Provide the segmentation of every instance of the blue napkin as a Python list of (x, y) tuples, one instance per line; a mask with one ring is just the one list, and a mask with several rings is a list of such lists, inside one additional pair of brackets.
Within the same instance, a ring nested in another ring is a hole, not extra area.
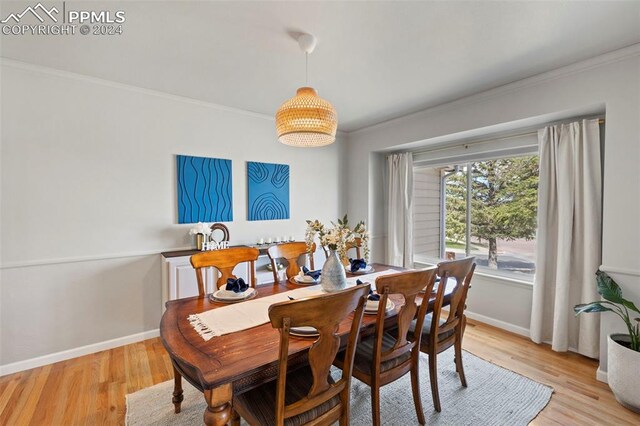
[(233, 279), (235, 278), (228, 278), (225, 289), (227, 291), (232, 291), (235, 293), (240, 293), (246, 291), (249, 287), (249, 285), (245, 283), (245, 281), (241, 278)]
[[(379, 294), (375, 294), (374, 295), (373, 290), (370, 289), (369, 292), (368, 300), (374, 301), (378, 301), (380, 300), (380, 296)], [(360, 285), (365, 284), (359, 279), (357, 279), (356, 282), (357, 285)]]
[(356, 272), (360, 269), (366, 269), (367, 265), (366, 261), (363, 259), (351, 259), (350, 257), (349, 261), (351, 266), (350, 265), (350, 270), (352, 273)]
[(316, 279), (317, 281), (321, 274), (321, 270), (317, 270), (311, 271), (305, 266), (303, 266), (302, 268), (304, 275), (312, 277), (315, 281)]

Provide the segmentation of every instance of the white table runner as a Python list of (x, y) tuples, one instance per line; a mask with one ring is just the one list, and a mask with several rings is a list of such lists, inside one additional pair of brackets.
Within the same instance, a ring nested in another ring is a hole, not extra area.
[[(320, 285), (314, 285), (247, 301), (238, 303), (207, 311), (202, 313), (189, 315), (188, 319), (196, 331), (207, 341), (214, 337), (232, 333), (255, 327), (269, 322), (268, 310), (271, 305), (279, 302), (288, 301), (290, 297), (298, 299), (325, 294)], [(347, 287), (355, 286), (358, 279), (373, 284), (378, 276), (386, 275), (399, 272), (394, 270), (384, 270), (384, 271), (353, 277), (347, 279)]]

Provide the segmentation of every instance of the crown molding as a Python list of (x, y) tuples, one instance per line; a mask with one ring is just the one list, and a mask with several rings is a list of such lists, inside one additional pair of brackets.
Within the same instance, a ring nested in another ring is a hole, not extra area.
[(471, 95), (467, 96), (445, 103), (424, 109), (348, 132), (348, 136), (368, 132), (407, 121), (422, 115), (444, 111), (465, 105), (479, 103), (522, 89), (583, 72), (613, 63), (619, 62), (640, 55), (640, 42), (632, 45), (549, 71), (509, 83)]
[(64, 78), (82, 81), (116, 89), (125, 90), (150, 96), (158, 97), (170, 100), (213, 109), (226, 112), (234, 113), (267, 120), (274, 121), (275, 117), (269, 115), (251, 111), (200, 100), (184, 96), (172, 94), (152, 89), (145, 88), (86, 75), (35, 64), (20, 61), (8, 58), (0, 57), (0, 64), (14, 68)]
[[(415, 112), (350, 131), (337, 130), (337, 134), (342, 137), (371, 131), (407, 121), (424, 114), (433, 113), (459, 107), (463, 105), (478, 103), (515, 91), (603, 66), (628, 59), (640, 55), (640, 42), (632, 45), (606, 53), (530, 77), (467, 96), (442, 104), (420, 110)], [(20, 69), (84, 81), (105, 86), (163, 98), (176, 101), (267, 120), (274, 121), (274, 116), (196, 99), (131, 85), (77, 73), (55, 69), (50, 67), (28, 63), (8, 58), (0, 57), (0, 65), (5, 65)]]
[[(0, 57), (0, 65), (28, 71), (87, 82), (117, 89), (124, 90), (174, 101), (223, 111), (271, 121), (275, 121), (275, 116), (210, 102), (151, 89), (144, 88), (114, 81), (63, 70), (2, 57)], [(345, 131), (338, 130), (337, 135), (341, 137), (347, 136)]]

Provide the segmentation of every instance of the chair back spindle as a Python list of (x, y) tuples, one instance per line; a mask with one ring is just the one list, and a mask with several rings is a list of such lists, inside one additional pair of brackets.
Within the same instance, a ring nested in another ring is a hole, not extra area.
[(249, 277), (249, 285), (255, 288), (257, 281), (255, 270), (255, 262), (259, 255), (259, 250), (252, 247), (233, 247), (231, 248), (209, 251), (195, 254), (189, 259), (195, 271), (198, 285), (199, 296), (204, 297), (206, 292), (203, 273), (203, 269), (210, 267), (214, 267), (219, 271), (220, 275), (216, 283), (217, 288), (227, 283), (228, 278), (237, 278), (232, 272), (238, 264), (245, 262), (250, 262)]
[[(376, 349), (374, 353), (374, 365), (378, 365), (383, 362), (388, 361), (413, 350), (417, 354), (419, 350), (421, 335), (420, 331), (423, 325), (426, 309), (421, 309), (416, 319), (418, 308), (416, 301), (418, 295), (424, 290), (430, 294), (433, 288), (437, 271), (436, 266), (422, 270), (402, 272), (401, 273), (382, 276), (376, 279), (376, 288), (380, 298), (376, 324)], [(384, 326), (387, 303), (391, 294), (401, 295), (405, 303), (400, 307), (397, 317), (397, 333), (395, 345), (382, 353), (383, 334), (387, 331)], [(407, 333), (415, 317), (417, 323), (415, 333)]]
[[(340, 395), (342, 403), (336, 409), (336, 416), (340, 410), (348, 410), (348, 397), (356, 344), (364, 311), (364, 307), (370, 286), (364, 285), (326, 295), (274, 304), (268, 309), (272, 326), (280, 330), (279, 361), (279, 369), (276, 392), (276, 424), (281, 425), (285, 419), (304, 413)], [(285, 403), (285, 395), (287, 375), (287, 364), (289, 353), (290, 331), (292, 327), (301, 327), (303, 326), (315, 327), (319, 335), (309, 350), (308, 357), (313, 378), (313, 382), (307, 395), (301, 399), (289, 404)], [(340, 348), (340, 339), (337, 334), (340, 324), (354, 311), (350, 327), (350, 332), (346, 350), (347, 355), (341, 378), (334, 383), (329, 381), (330, 368)]]
[[(438, 274), (442, 277), (447, 276), (446, 280), (453, 278), (456, 280), (456, 286), (451, 295), (451, 299), (449, 311), (443, 324), (439, 326), (439, 333), (441, 334), (453, 329), (462, 322), (469, 288), (476, 266), (475, 261), (475, 257), (470, 257), (464, 259), (442, 262), (438, 264)], [(443, 281), (441, 286), (446, 287), (447, 282)], [(433, 318), (436, 319), (435, 312)], [(437, 320), (433, 322), (437, 325)]]
[(302, 255), (307, 255), (309, 258), (310, 269), (314, 270), (314, 255), (316, 248), (316, 244), (314, 243), (309, 251), (305, 242), (288, 242), (274, 245), (268, 248), (267, 252), (270, 260), (273, 272), (274, 283), (279, 283), (279, 279), (277, 265), (277, 260), (283, 258), (288, 262), (286, 273), (287, 280), (297, 275), (300, 271), (300, 267), (297, 262)]

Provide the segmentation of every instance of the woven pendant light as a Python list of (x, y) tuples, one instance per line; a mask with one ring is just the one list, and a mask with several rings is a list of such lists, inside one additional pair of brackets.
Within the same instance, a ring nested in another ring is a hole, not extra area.
[(328, 145), (334, 142), (337, 128), (337, 115), (332, 105), (327, 101), (319, 97), (315, 89), (308, 87), (300, 87), (295, 96), (283, 103), (276, 114), (276, 128), (279, 142), (287, 145), (301, 147), (316, 147)]
[[(318, 147), (328, 145), (334, 142), (337, 128), (337, 115), (335, 110), (329, 102), (319, 97), (315, 89), (308, 87), (302, 87), (297, 90), (296, 95), (283, 103), (276, 113), (276, 129), (279, 141), (284, 144), (299, 147)], [(300, 45), (307, 55), (313, 51), (316, 41), (315, 36), (304, 34), (297, 39)]]

